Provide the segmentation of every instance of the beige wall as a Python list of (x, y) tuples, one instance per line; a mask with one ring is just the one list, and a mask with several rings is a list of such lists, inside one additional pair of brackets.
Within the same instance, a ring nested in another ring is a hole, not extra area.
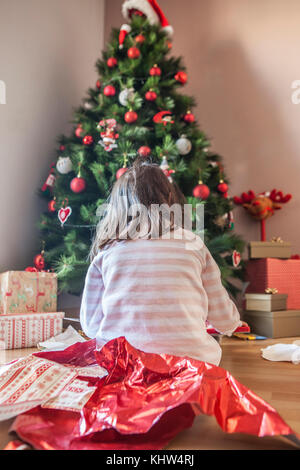
[[(294, 253), (300, 253), (300, 220), (299, 216), (300, 200), (299, 172), (300, 168), (300, 106), (291, 103), (291, 83), (300, 77), (300, 57), (299, 53), (300, 35), (299, 21), (300, 15), (300, 0), (220, 0), (190, 0), (184, 3), (180, 0), (160, 0), (161, 4), (175, 30), (173, 53), (183, 57), (189, 73), (189, 84), (186, 88), (186, 92), (195, 96), (198, 103), (197, 116), (202, 127), (213, 140), (213, 148), (223, 155), (228, 175), (232, 181), (231, 196), (252, 189), (259, 192), (276, 188), (294, 194), (294, 199), (267, 224), (267, 237), (279, 236), (294, 243)], [(259, 239), (259, 226), (245, 215), (242, 209), (236, 209), (236, 230), (248, 240)], [(112, 26), (119, 26), (123, 21), (120, 12), (121, 0), (106, 1), (106, 39)]]
[(39, 216), (41, 203), (35, 192), (45, 177), (53, 158), (57, 135), (68, 130), (73, 107), (80, 104), (86, 89), (96, 81), (94, 63), (99, 56), (103, 46), (104, 0), (0, 0), (0, 80), (5, 82), (7, 91), (6, 105), (0, 104), (0, 156), (1, 160), (0, 179), (0, 270), (11, 269), (22, 269), (32, 262), (32, 257), (37, 248), (38, 236), (35, 226)]

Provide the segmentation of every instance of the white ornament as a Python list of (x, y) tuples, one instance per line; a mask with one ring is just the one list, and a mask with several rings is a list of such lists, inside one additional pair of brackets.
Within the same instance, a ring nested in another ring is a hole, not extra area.
[(104, 147), (104, 148), (107, 152), (111, 152), (113, 149), (118, 147), (118, 145), (116, 143), (116, 139), (109, 137), (105, 136), (102, 141), (101, 139), (98, 143), (102, 146)]
[(125, 88), (119, 95), (119, 101), (121, 105), (126, 107), (128, 104), (128, 103), (133, 101), (135, 91), (134, 88), (129, 88), (131, 89)]
[(170, 169), (168, 162), (166, 157), (164, 155), (163, 160), (160, 166), (160, 167), (163, 172), (167, 177), (170, 183), (173, 183), (172, 175), (175, 174), (175, 170)]
[(91, 110), (93, 107), (93, 105), (89, 102), (85, 102), (84, 104), (84, 108), (87, 110)]
[(73, 169), (73, 165), (71, 159), (68, 157), (59, 157), (56, 167), (58, 172), (62, 174), (66, 174), (70, 173)]
[(178, 151), (180, 155), (186, 155), (190, 153), (192, 149), (192, 144), (190, 140), (184, 135), (183, 135), (177, 140), (176, 144)]
[(166, 157), (164, 155), (163, 160), (160, 166), (160, 167), (162, 171), (167, 171), (169, 168), (168, 162)]

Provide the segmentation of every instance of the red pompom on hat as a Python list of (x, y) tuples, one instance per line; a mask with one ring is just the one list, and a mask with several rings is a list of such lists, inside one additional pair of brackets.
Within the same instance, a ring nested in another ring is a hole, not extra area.
[(133, 13), (139, 13), (145, 15), (151, 25), (158, 25), (160, 24), (164, 31), (170, 36), (172, 36), (174, 32), (173, 28), (170, 24), (156, 0), (125, 0), (122, 7), (122, 11), (123, 15), (128, 22), (131, 18)]

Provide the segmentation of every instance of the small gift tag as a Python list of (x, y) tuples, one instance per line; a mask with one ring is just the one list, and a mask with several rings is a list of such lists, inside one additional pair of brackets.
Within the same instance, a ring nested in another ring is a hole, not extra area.
[(88, 386), (88, 382), (78, 379), (76, 379), (68, 385), (62, 392), (60, 395), (48, 401), (42, 405), (42, 408), (54, 409), (67, 411), (80, 412), (91, 397), (97, 388)]

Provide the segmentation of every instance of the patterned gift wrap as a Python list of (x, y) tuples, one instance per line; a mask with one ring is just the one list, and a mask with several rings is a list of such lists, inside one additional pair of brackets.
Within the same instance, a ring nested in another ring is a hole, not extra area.
[(45, 341), (61, 333), (62, 332), (64, 313), (60, 312), (54, 313), (50, 313), (46, 312), (46, 313), (7, 315), (0, 315), (0, 344), (3, 343), (5, 349), (18, 349), (36, 347), (39, 342)]
[(276, 288), (279, 294), (288, 294), (287, 305), (286, 310), (296, 310), (300, 309), (300, 260), (293, 259), (285, 260), (266, 258), (268, 259), (250, 260), (247, 264), (247, 269), (246, 280), (250, 283), (247, 289), (247, 293), (264, 293), (266, 288)]
[(27, 313), (50, 312), (57, 312), (57, 276), (55, 273), (39, 272), (9, 271), (4, 273), (0, 274), (0, 315), (21, 314)]
[(45, 402), (57, 399), (67, 386), (75, 380), (78, 374), (75, 368), (65, 367), (57, 363), (40, 358), (33, 355), (18, 360), (6, 365), (0, 366), (0, 421), (3, 421), (40, 405)]

